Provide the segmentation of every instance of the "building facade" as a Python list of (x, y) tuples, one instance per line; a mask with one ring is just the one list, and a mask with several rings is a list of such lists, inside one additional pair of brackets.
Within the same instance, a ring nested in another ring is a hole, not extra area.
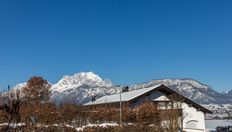
[[(127, 103), (128, 105), (131, 109), (135, 109), (138, 107), (143, 103), (148, 101), (154, 104), (158, 107), (158, 109), (162, 111), (163, 117), (164, 119), (166, 115), (167, 120), (162, 121), (162, 125), (164, 126), (168, 126), (168, 118), (167, 114), (168, 112), (180, 116), (179, 120), (182, 131), (183, 130), (187, 132), (204, 132), (205, 130), (205, 114), (212, 113), (209, 110), (194, 102), (175, 91), (169, 88), (164, 85), (157, 85), (159, 86), (154, 86), (147, 88), (125, 92), (119, 94), (107, 95), (97, 99), (88, 103), (84, 104), (86, 106), (94, 106), (99, 105), (110, 104), (119, 105), (121, 101), (121, 103)], [(177, 110), (179, 112), (174, 113), (173, 110)], [(171, 112), (169, 111), (172, 110)]]

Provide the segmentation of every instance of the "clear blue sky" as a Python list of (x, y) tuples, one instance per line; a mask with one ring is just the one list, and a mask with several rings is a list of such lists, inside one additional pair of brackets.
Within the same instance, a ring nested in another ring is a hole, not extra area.
[(57, 82), (64, 74), (72, 74), (82, 71), (92, 71), (104, 78), (109, 78), (116, 84), (128, 84), (144, 82), (154, 79), (165, 78), (193, 78), (202, 82), (210, 85), (218, 91), (228, 90), (232, 89), (232, 0), (176, 0), (155, 0), (149, 1), (139, 0), (76, 0), (72, 1), (46, 0), (0, 0), (0, 89), (6, 88), (9, 83), (12, 86), (18, 83), (26, 81), (30, 77), (34, 75), (39, 75), (53, 83)]

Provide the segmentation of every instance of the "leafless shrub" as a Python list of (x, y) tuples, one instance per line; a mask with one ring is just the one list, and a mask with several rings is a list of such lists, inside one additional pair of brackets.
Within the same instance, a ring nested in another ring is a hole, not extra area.
[(140, 105), (137, 109), (137, 114), (136, 121), (141, 125), (148, 125), (153, 124), (158, 126), (160, 125), (160, 121), (159, 112), (156, 105), (155, 105), (151, 102), (144, 102), (144, 103)]

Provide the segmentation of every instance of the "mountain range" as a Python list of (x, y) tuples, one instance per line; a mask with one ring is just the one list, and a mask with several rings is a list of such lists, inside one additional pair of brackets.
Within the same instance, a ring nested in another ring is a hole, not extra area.
[[(70, 102), (78, 104), (83, 104), (89, 102), (93, 96), (99, 97), (116, 93), (119, 93), (121, 88), (125, 87), (121, 85), (115, 85), (109, 80), (105, 80), (100, 77), (92, 72), (81, 72), (73, 75), (72, 76), (68, 75), (63, 76), (63, 78), (55, 84), (53, 84), (50, 90), (51, 92), (50, 100), (58, 104), (61, 103)], [(194, 101), (206, 107), (214, 112), (212, 115), (208, 115), (208, 118), (222, 118), (226, 117), (226, 110), (232, 110), (232, 91), (224, 92), (220, 93), (216, 91), (211, 87), (207, 85), (193, 79), (187, 78), (182, 79), (162, 79), (152, 80), (148, 82), (144, 83), (136, 84), (129, 86), (129, 91), (144, 88), (161, 84), (163, 84), (169, 87), (185, 96)], [(19, 89), (27, 84), (23, 83), (18, 85), (10, 91), (12, 91)]]

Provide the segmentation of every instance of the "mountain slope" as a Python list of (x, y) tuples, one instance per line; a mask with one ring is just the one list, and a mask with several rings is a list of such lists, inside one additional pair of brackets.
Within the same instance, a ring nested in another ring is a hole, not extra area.
[(78, 104), (82, 104), (90, 101), (93, 95), (94, 96), (101, 96), (114, 93), (119, 92), (119, 89), (114, 87), (110, 80), (104, 80), (97, 75), (92, 72), (83, 72), (75, 74), (72, 76), (65, 75), (58, 83), (53, 85), (51, 88), (51, 96), (50, 100), (55, 102), (58, 103), (69, 102), (73, 102)]
[[(151, 86), (154, 86), (159, 84), (163, 84), (175, 90), (192, 100), (200, 104), (211, 104), (209, 103), (219, 104), (232, 103), (232, 101), (231, 97), (229, 97), (229, 95), (222, 94), (215, 91), (209, 86), (201, 83), (193, 79), (160, 79), (158, 80), (153, 80), (149, 82), (131, 86), (131, 89), (136, 89), (143, 88)], [(226, 97), (227, 97), (229, 98), (225, 98)]]
[(19, 96), (22, 97), (24, 96), (24, 93), (22, 91), (22, 87), (23, 89), (26, 85), (26, 83), (20, 83), (18, 84), (11, 89), (7, 92), (5, 92), (1, 95), (5, 97), (6, 97), (10, 95), (13, 95), (11, 96), (16, 97), (16, 95), (19, 91)]
[(131, 90), (142, 88), (145, 88), (150, 86), (154, 86), (158, 84), (163, 84), (169, 87), (187, 97), (195, 102), (199, 103), (213, 112), (213, 114), (209, 115), (206, 116), (207, 119), (211, 119), (215, 118), (218, 119), (222, 119), (228, 117), (226, 111), (231, 111), (232, 109), (232, 93), (231, 91), (227, 92), (219, 93), (215, 91), (209, 86), (201, 83), (193, 79), (161, 79), (157, 80), (153, 80), (149, 82), (140, 84), (134, 85), (131, 86)]

